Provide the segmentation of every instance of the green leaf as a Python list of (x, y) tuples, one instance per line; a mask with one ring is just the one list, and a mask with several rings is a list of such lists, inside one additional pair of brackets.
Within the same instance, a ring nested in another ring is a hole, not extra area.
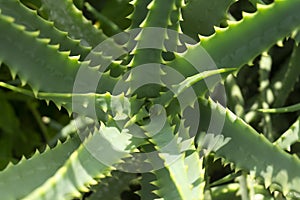
[[(208, 38), (203, 38), (199, 46), (203, 47), (213, 59), (218, 66), (235, 67), (239, 67), (253, 59), (258, 55), (271, 47), (275, 43), (289, 34), (299, 26), (300, 22), (300, 17), (297, 9), (300, 7), (300, 1), (294, 1), (282, 0), (280, 1), (276, 1), (269, 5), (259, 5), (256, 13), (252, 14), (244, 13), (243, 20), (238, 22), (229, 22), (229, 27), (224, 29), (216, 30), (216, 33), (212, 36)], [(192, 54), (197, 52), (197, 48), (192, 48), (187, 55), (192, 57)], [(252, 38), (249, 40), (238, 39), (244, 37), (246, 34), (248, 38)]]
[[(300, 16), (298, 12), (300, 5), (300, 1), (293, 1), (283, 0), (281, 1), (276, 1), (269, 5), (259, 5), (256, 13), (250, 14), (244, 13), (244, 18), (238, 22), (228, 22), (229, 26), (226, 28), (218, 28), (213, 36), (207, 37), (200, 37), (201, 42), (198, 44), (189, 46), (187, 51), (181, 55), (176, 55), (176, 59), (169, 65), (173, 67), (182, 74), (186, 76), (190, 76), (200, 72), (210, 70), (218, 66), (229, 68), (236, 67), (240, 67), (248, 63), (260, 54), (268, 49), (278, 41), (294, 31), (300, 25)], [(204, 63), (208, 59), (203, 59), (203, 55), (209, 55), (212, 60), (214, 61), (215, 65), (208, 65)], [(202, 85), (198, 90), (205, 90)], [(245, 35), (246, 36), (251, 39), (244, 40)], [(218, 82), (221, 80), (217, 79), (213, 82)]]
[[(185, 146), (179, 142), (182, 138), (177, 135), (173, 136), (173, 129), (167, 125), (158, 133), (150, 139), (155, 145), (155, 147), (159, 153), (158, 155), (164, 162), (164, 167), (153, 172), (158, 180), (154, 181), (154, 185), (158, 187), (157, 191), (154, 191), (154, 193), (166, 200), (177, 199), (187, 200), (196, 199), (201, 199), (200, 197), (204, 187), (199, 184), (202, 182), (201, 177), (201, 163), (198, 159), (197, 153), (193, 155), (193, 153), (185, 158), (184, 152), (180, 152), (181, 145)], [(187, 169), (194, 169), (195, 171), (191, 174)], [(193, 164), (189, 161), (192, 157), (195, 159)], [(155, 162), (151, 160), (154, 158), (148, 158), (153, 162)]]
[(13, 18), (15, 23), (25, 26), (27, 31), (39, 31), (39, 38), (43, 38), (50, 39), (50, 45), (59, 45), (59, 51), (71, 51), (71, 55), (74, 56), (81, 55), (84, 59), (90, 51), (90, 49), (86, 47), (81, 46), (79, 40), (74, 40), (68, 37), (66, 32), (60, 31), (54, 27), (53, 23), (49, 22), (38, 16), (37, 12), (30, 9), (23, 5), (17, 0), (1, 0), (0, 5), (2, 14), (9, 16)]
[(182, 93), (188, 88), (192, 86), (202, 80), (211, 76), (220, 74), (230, 72), (236, 71), (238, 69), (234, 68), (222, 68), (220, 69), (212, 70), (199, 73), (195, 75), (188, 77), (183, 81), (173, 88), (175, 90), (171, 90), (175, 93), (175, 97)]
[(273, 143), (283, 149), (290, 150), (291, 146), (292, 145), (297, 142), (300, 141), (300, 117), (298, 117), (298, 118), (279, 138)]
[[(17, 165), (10, 164), (5, 170), (0, 172), (0, 188), (1, 198), (9, 200), (18, 199), (22, 198), (34, 189), (40, 186), (54, 174), (56, 170), (60, 168), (69, 157), (70, 153), (71, 153), (79, 146), (80, 142), (79, 137), (73, 138), (68, 138), (66, 142), (62, 144), (59, 142), (53, 150), (47, 147), (45, 151), (41, 154), (37, 151), (30, 159), (23, 158)], [(17, 186), (18, 190), (15, 189)]]
[(146, 0), (142, 1), (136, 0), (132, 0), (130, 3), (134, 6), (134, 9), (133, 12), (127, 17), (131, 20), (131, 24), (129, 29), (139, 28), (139, 26), (143, 21), (146, 18), (148, 9), (147, 8), (147, 7), (151, 1), (152, 0)]
[(220, 26), (221, 22), (227, 20), (227, 12), (231, 4), (232, 4), (237, 0), (223, 0), (225, 1), (212, 0), (208, 1), (204, 0), (188, 0), (187, 4), (182, 10), (183, 21), (181, 23), (183, 32), (196, 40), (199, 40), (198, 34), (203, 35), (210, 35), (214, 33), (214, 26)]
[[(171, 23), (171, 15), (172, 11), (176, 8), (175, 0), (166, 1), (154, 0), (147, 7), (148, 11), (147, 15), (143, 21), (140, 25), (141, 28), (143, 28), (135, 39), (137, 42), (135, 48), (138, 49), (134, 51), (134, 56), (129, 66), (138, 66), (143, 64), (152, 63), (162, 63), (162, 59), (161, 54), (164, 47), (164, 42), (167, 36), (167, 32), (162, 28), (167, 28)], [(149, 45), (149, 43), (153, 43), (155, 41), (156, 49), (144, 49), (142, 48)], [(158, 27), (161, 29), (147, 29), (148, 27), (152, 28), (153, 27)], [(154, 41), (153, 38), (153, 34), (157, 35)]]
[(140, 182), (141, 182), (141, 189), (142, 190), (138, 191), (139, 196), (140, 194), (141, 199), (146, 200), (151, 200), (159, 198), (154, 192), (158, 189), (153, 183), (156, 179), (156, 177), (153, 173), (147, 172), (149, 173), (142, 173), (141, 176), (142, 178)]
[(50, 20), (54, 22), (55, 26), (62, 30), (67, 32), (72, 37), (76, 39), (82, 39), (86, 41), (90, 46), (94, 47), (107, 38), (102, 31), (96, 28), (83, 16), (82, 12), (75, 7), (72, 0), (42, 0), (42, 6), (41, 10), (47, 13)]
[(121, 198), (121, 193), (125, 191), (126, 190), (130, 190), (129, 185), (129, 183), (133, 180), (137, 178), (136, 174), (117, 171), (112, 171), (112, 175), (111, 177), (109, 176), (104, 179), (101, 180), (97, 185), (92, 187), (91, 190), (94, 191), (88, 198), (87, 196), (87, 200), (97, 200), (101, 199), (120, 200)]
[[(57, 47), (48, 45), (49, 40), (38, 39), (39, 32), (27, 32), (23, 26), (16, 25), (13, 21), (13, 18), (7, 17), (0, 14), (0, 26), (4, 28), (0, 31), (0, 40), (1, 44), (0, 49), (0, 60), (1, 60), (8, 65), (13, 74), (18, 74), (22, 82), (24, 83), (28, 82), (34, 91), (36, 92), (40, 90), (51, 92), (61, 92), (72, 91), (74, 79), (79, 66), (78, 60), (69, 59), (68, 55), (59, 53)], [(28, 46), (32, 47), (30, 51), (26, 50)], [(19, 59), (15, 59), (17, 55)]]
[[(251, 127), (228, 110), (217, 104), (211, 100), (199, 100), (201, 113), (200, 127), (202, 131), (207, 131), (217, 137), (209, 144), (220, 143), (217, 148), (212, 148), (218, 157), (224, 158), (226, 163), (233, 163), (236, 171), (242, 169), (252, 173), (257, 177), (262, 177), (265, 186), (273, 191), (278, 190), (289, 196), (294, 197), (300, 194), (300, 190), (298, 186), (300, 183), (300, 179), (298, 175), (300, 172), (300, 161), (298, 157), (290, 155), (271, 143), (262, 135), (258, 133)], [(210, 122), (218, 123), (218, 126), (212, 124), (209, 126)], [(203, 150), (210, 150), (205, 145)], [(222, 136), (223, 140), (221, 140), (216, 136)], [(208, 116), (214, 116), (215, 118), (211, 119)], [(223, 119), (224, 121), (223, 125), (221, 124)]]
[[(103, 178), (113, 169), (113, 165), (121, 161), (122, 158), (129, 156), (129, 153), (135, 148), (135, 144), (130, 143), (132, 136), (124, 132), (123, 133), (119, 132), (117, 128), (113, 127), (105, 127), (103, 123), (99, 130), (95, 129), (93, 134), (88, 136), (82, 144), (72, 153), (67, 161), (50, 177), (44, 183), (28, 194), (25, 198), (34, 200), (47, 199), (70, 199), (73, 197), (79, 197), (82, 195), (80, 191), (88, 192), (88, 186), (97, 184), (96, 179)], [(107, 150), (110, 150), (108, 154)]]

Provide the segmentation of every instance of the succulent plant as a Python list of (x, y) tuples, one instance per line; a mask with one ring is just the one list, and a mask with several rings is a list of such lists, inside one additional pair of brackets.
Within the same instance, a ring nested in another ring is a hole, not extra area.
[[(126, 199), (126, 190), (129, 195), (128, 199), (182, 199), (186, 200), (217, 199), (300, 199), (300, 161), (297, 155), (296, 145), (299, 140), (299, 119), (296, 115), (282, 116), (278, 112), (297, 112), (300, 106), (284, 107), (297, 101), (297, 95), (289, 95), (299, 90), (297, 83), (300, 53), (299, 48), (300, 0), (277, 0), (273, 2), (258, 0), (221, 1), (189, 0), (114, 0), (110, 1), (58, 0), (0, 0), (0, 87), (0, 105), (3, 115), (0, 119), (1, 157), (0, 187), (1, 199)], [(57, 113), (66, 118), (67, 124), (58, 119), (59, 128), (47, 127), (41, 109)], [(219, 177), (214, 174), (214, 167), (223, 171)], [(222, 94), (227, 101), (222, 101)], [(33, 114), (27, 115), (28, 109)]]

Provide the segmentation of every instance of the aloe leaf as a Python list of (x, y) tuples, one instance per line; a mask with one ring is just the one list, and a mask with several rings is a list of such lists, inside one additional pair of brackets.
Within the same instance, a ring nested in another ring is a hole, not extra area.
[[(155, 65), (155, 67), (165, 62), (162, 60), (162, 53), (165, 49), (165, 42), (168, 37), (167, 29), (169, 25), (172, 25), (171, 19), (171, 15), (173, 11), (177, 9), (177, 0), (165, 1), (154, 0), (147, 5), (147, 14), (139, 26), (142, 29), (135, 29), (127, 45), (129, 49), (133, 49), (131, 53), (128, 66), (131, 67), (136, 67), (144, 65), (145, 68), (151, 68), (151, 66)], [(157, 85), (151, 84), (137, 91), (138, 97), (152, 97), (159, 96), (159, 92), (162, 87), (158, 82)], [(130, 93), (132, 91), (135, 83), (144, 83), (145, 79), (138, 74), (136, 70), (131, 70), (129, 77), (126, 81), (129, 85), (130, 83), (129, 89)], [(134, 5), (136, 8), (131, 17), (134, 20), (140, 20), (139, 12), (136, 10), (140, 5), (143, 10), (147, 3), (145, 2), (141, 5), (139, 1), (133, 1), (138, 5)], [(157, 68), (155, 69), (148, 69), (151, 76), (149, 77), (161, 76), (161, 70)], [(146, 67), (147, 64), (150, 67)], [(147, 74), (148, 72), (143, 73)], [(155, 34), (155, 38), (153, 37)]]
[[(27, 199), (70, 199), (73, 197), (80, 197), (81, 195), (80, 191), (88, 191), (88, 186), (97, 184), (96, 179), (102, 178), (113, 169), (113, 165), (121, 161), (121, 159), (129, 155), (130, 152), (136, 148), (135, 144), (131, 141), (132, 136), (124, 132), (119, 132), (117, 128), (111, 127), (106, 127), (102, 124), (99, 131), (96, 128), (94, 133), (86, 138), (79, 148), (74, 151), (66, 162), (47, 180), (39, 187), (26, 196)], [(107, 155), (107, 149), (111, 149), (111, 155)], [(115, 150), (110, 146), (113, 141)]]
[[(87, 76), (89, 75), (90, 80), (94, 80), (100, 77), (102, 82), (101, 87), (98, 92), (111, 91), (118, 79), (110, 77), (109, 73), (103, 73), (97, 72), (97, 69), (92, 69), (87, 67), (88, 63), (79, 63), (78, 60), (70, 58), (67, 54), (58, 52), (58, 46), (52, 46), (48, 44), (49, 40), (45, 39), (38, 39), (39, 32), (27, 32), (24, 27), (13, 23), (13, 18), (0, 15), (0, 23), (3, 29), (0, 33), (0, 39), (1, 43), (0, 52), (0, 59), (7, 64), (14, 77), (18, 73), (22, 84), (28, 83), (31, 87), (35, 95), (40, 91), (48, 93), (49, 100), (53, 100), (60, 106), (65, 103), (61, 98), (65, 95), (71, 102), (71, 98), (70, 94), (72, 93), (77, 72), (80, 67), (84, 68)], [(79, 82), (83, 88), (90, 88), (90, 84), (85, 79), (85, 82)], [(31, 46), (31, 51), (26, 50), (26, 46)], [(52, 99), (50, 93), (56, 93), (59, 95), (54, 95)], [(16, 55), (18, 55), (18, 59), (14, 59)], [(70, 105), (66, 108), (70, 110)], [(48, 97), (46, 93), (44, 97)], [(84, 91), (88, 93), (90, 91)]]
[(79, 55), (85, 58), (90, 51), (90, 49), (86, 47), (80, 46), (80, 41), (74, 40), (68, 37), (66, 32), (59, 31), (58, 29), (54, 27), (53, 23), (45, 20), (38, 16), (37, 12), (30, 9), (23, 5), (17, 0), (1, 0), (0, 5), (2, 14), (9, 16), (14, 18), (14, 22), (21, 25), (25, 26), (27, 31), (39, 31), (39, 38), (46, 38), (50, 39), (50, 45), (59, 45), (59, 51), (71, 51), (71, 55), (75, 56)]
[(292, 145), (300, 140), (300, 117), (298, 117), (298, 118), (279, 138), (273, 143), (283, 149), (288, 150), (290, 150), (291, 145)]
[(222, 68), (220, 69), (219, 69), (207, 71), (202, 72), (192, 76), (186, 78), (180, 82), (173, 85), (171, 86), (169, 91), (162, 94), (160, 98), (155, 99), (154, 102), (159, 102), (160, 104), (164, 104), (168, 105), (172, 99), (184, 94), (185, 91), (189, 89), (196, 84), (201, 81), (212, 76), (221, 74), (231, 72), (236, 70), (236, 68)]
[[(103, 122), (114, 121), (114, 119), (118, 117), (118, 114), (124, 114), (132, 117), (137, 114), (141, 106), (142, 100), (136, 99), (135, 97), (129, 98), (125, 97), (124, 94), (116, 95), (112, 95), (108, 92), (104, 94), (90, 93), (51, 93), (39, 92), (34, 95), (30, 90), (25, 89), (10, 85), (4, 82), (0, 82), (0, 86), (11, 90), (17, 92), (42, 100), (44, 100), (49, 104), (50, 101), (53, 101), (59, 109), (63, 106), (70, 114), (73, 112), (89, 117), (93, 118), (97, 117), (97, 119)], [(93, 107), (97, 108), (96, 113), (90, 112), (90, 109), (93, 109)], [(118, 104), (122, 104), (121, 106)]]
[(39, 8), (41, 6), (41, 2), (38, 0), (21, 0), (22, 3), (28, 7), (35, 10)]
[[(201, 130), (207, 131), (215, 135), (215, 139), (214, 143), (220, 143), (213, 148), (212, 149), (218, 157), (223, 157), (227, 162), (234, 163), (236, 170), (243, 169), (247, 171), (253, 171), (255, 176), (263, 178), (265, 186), (273, 191), (276, 190), (282, 191), (284, 195), (291, 196), (299, 195), (300, 191), (298, 185), (300, 184), (300, 180), (298, 176), (300, 167), (300, 161), (298, 157), (290, 155), (268, 141), (264, 136), (259, 134), (251, 127), (228, 110), (210, 100), (199, 100), (200, 105), (201, 115), (205, 116), (200, 122)], [(209, 116), (216, 116), (214, 123), (221, 123), (223, 118), (225, 120), (222, 127), (211, 124), (209, 130), (206, 129), (210, 122)], [(203, 148), (207, 148), (204, 145)], [(221, 140), (220, 135), (223, 139)]]
[[(185, 4), (184, 0), (176, 0), (175, 3), (175, 8), (171, 13), (170, 21), (171, 23), (168, 27), (168, 29), (174, 30), (178, 32), (178, 33), (182, 33), (181, 26), (180, 22), (182, 21), (182, 8), (183, 8)], [(177, 42), (177, 40), (172, 41), (175, 42)], [(179, 41), (179, 38), (178, 39)]]
[[(157, 180), (152, 182), (159, 188), (154, 193), (161, 197), (165, 199), (203, 199), (204, 187), (205, 184), (204, 179), (204, 169), (202, 169), (202, 162), (203, 158), (201, 159), (196, 151), (187, 152), (185, 156), (183, 154), (170, 164), (166, 164), (164, 168), (154, 171)], [(161, 158), (165, 159), (162, 152)], [(153, 139), (154, 143), (158, 140)]]
[(172, 90), (175, 94), (175, 97), (182, 93), (188, 88), (192, 86), (202, 80), (211, 76), (220, 74), (230, 72), (238, 70), (235, 68), (221, 68), (223, 69), (219, 69), (202, 72), (192, 76), (188, 77), (183, 81), (173, 88)]
[[(175, 0), (168, 1), (164, 1), (154, 0), (147, 7), (148, 11), (147, 15), (144, 20), (140, 25), (141, 28), (154, 27), (158, 27), (161, 29), (142, 29), (136, 38), (137, 41), (136, 46), (136, 50), (133, 51), (134, 56), (129, 66), (138, 66), (147, 63), (162, 63), (161, 53), (164, 48), (164, 42), (166, 38), (167, 34), (163, 28), (167, 28), (170, 23), (171, 25), (170, 16), (171, 18), (171, 13), (176, 7)], [(155, 41), (156, 49), (142, 49), (146, 47)], [(157, 35), (157, 39), (153, 40), (153, 34)]]
[(194, 200), (195, 199), (201, 199), (205, 200), (204, 195), (203, 197), (205, 186), (205, 182), (204, 178), (205, 174), (205, 170), (203, 167), (203, 157), (199, 157), (199, 153), (196, 151), (190, 151), (192, 152), (187, 152), (185, 158), (184, 162), (187, 169), (186, 172), (188, 176), (189, 181), (192, 186), (192, 191)]
[(88, 198), (87, 196), (87, 200), (97, 200), (101, 199), (120, 200), (121, 198), (121, 193), (125, 191), (126, 190), (130, 190), (129, 186), (130, 182), (137, 178), (137, 175), (132, 173), (128, 173), (117, 171), (112, 171), (112, 176), (109, 176), (104, 179), (101, 180), (101, 182), (91, 188), (92, 191), (95, 191)]
[[(90, 126), (94, 124), (94, 122), (92, 119), (88, 118), (82, 118), (78, 119), (72, 119), (67, 125), (63, 126), (55, 136), (48, 142), (50, 147), (55, 146), (55, 145), (58, 140), (62, 140), (74, 135), (77, 131), (82, 129), (87, 126)], [(51, 124), (51, 121), (50, 122)]]
[[(191, 153), (185, 157), (184, 153), (180, 152), (182, 147), (185, 148), (183, 144), (179, 142), (182, 138), (179, 134), (174, 136), (173, 133), (174, 129), (170, 127), (166, 124), (157, 134), (150, 138), (150, 141), (155, 144), (155, 147), (158, 152), (158, 156), (164, 163), (163, 168), (154, 171), (157, 180), (152, 183), (159, 188), (153, 192), (165, 200), (172, 199), (200, 199), (204, 187), (200, 185), (202, 183), (201, 176), (201, 172), (202, 168), (201, 163), (196, 152)], [(193, 173), (187, 169), (196, 170)], [(150, 161), (154, 162), (151, 156)], [(192, 164), (190, 159), (194, 159)], [(187, 147), (186, 148), (192, 148), (191, 146)], [(154, 133), (149, 132), (150, 135)]]
[[(94, 61), (90, 64), (98, 67), (106, 63), (113, 63), (112, 59), (105, 56), (99, 52), (91, 51), (91, 47), (85, 47), (81, 45), (79, 40), (74, 40), (68, 37), (68, 32), (63, 32), (54, 27), (53, 23), (43, 19), (37, 15), (36, 11), (32, 11), (17, 1), (15, 0), (10, 0), (1, 2), (0, 3), (3, 14), (13, 17), (15, 23), (26, 27), (26, 31), (30, 32), (35, 31), (39, 31), (38, 38), (45, 39), (45, 41), (49, 40), (49, 45), (54, 45), (52, 46), (58, 45), (58, 50), (67, 52), (66, 54), (70, 53), (71, 56), (80, 56), (80, 60), (84, 60), (88, 55), (88, 59)], [(11, 10), (15, 10), (17, 12), (11, 12)], [(119, 47), (115, 46), (116, 47), (119, 49)]]
[(175, 8), (176, 5), (174, 0), (167, 1), (163, 2), (155, 0), (154, 0), (147, 6), (148, 12), (146, 17), (140, 26), (143, 27), (158, 27), (162, 28), (167, 27), (168, 23), (169, 25), (170, 15), (171, 11)]
[[(284, 0), (280, 1), (276, 1), (269, 5), (258, 5), (257, 13), (251, 14), (244, 13), (244, 19), (238, 22), (228, 22), (229, 26), (223, 29), (217, 28), (215, 34), (209, 37), (200, 37), (201, 42), (197, 45), (191, 45), (183, 55), (177, 56), (172, 65), (176, 69), (181, 73), (189, 76), (197, 73), (217, 67), (240, 67), (252, 60), (258, 55), (268, 49), (279, 40), (283, 38), (289, 34), (299, 26), (300, 17), (298, 11), (300, 5), (300, 1), (293, 1)], [(215, 64), (212, 66), (205, 65), (202, 55), (203, 48), (210, 57), (211, 57)], [(183, 60), (194, 61), (193, 63), (189, 64)], [(249, 40), (243, 39), (246, 34)], [(196, 68), (192, 66), (201, 66), (201, 68)]]
[[(0, 33), (0, 40), (2, 44), (0, 48), (1, 60), (8, 65), (13, 74), (18, 74), (23, 83), (29, 82), (34, 91), (38, 91), (40, 90), (52, 92), (54, 91), (59, 92), (72, 91), (74, 79), (79, 66), (78, 60), (69, 59), (68, 55), (59, 53), (57, 47), (53, 46), (48, 46), (48, 40), (38, 39), (39, 32), (26, 32), (24, 27), (13, 23), (13, 18), (7, 17), (0, 15), (0, 24), (3, 28)], [(31, 51), (27, 51), (27, 46), (31, 46)], [(14, 58), (18, 55), (18, 59)]]
[(183, 20), (181, 24), (182, 26), (183, 32), (198, 41), (198, 34), (203, 35), (210, 35), (214, 33), (214, 26), (220, 26), (221, 22), (226, 20), (227, 16), (226, 15), (229, 8), (231, 4), (232, 4), (237, 0), (227, 0), (220, 2), (216, 0), (207, 1), (205, 0), (188, 0), (186, 6), (182, 7), (182, 12)]
[[(36, 152), (30, 159), (23, 158), (17, 165), (9, 164), (7, 168), (0, 172), (0, 192), (3, 199), (11, 200), (16, 199), (20, 199), (34, 189), (41, 185), (54, 174), (56, 170), (60, 168), (69, 157), (70, 154), (79, 146), (80, 142), (78, 136), (73, 138), (68, 138), (66, 142), (62, 144), (59, 141), (55, 148), (51, 149), (47, 146), (46, 149), (43, 153)], [(21, 184), (16, 191), (16, 184)]]
[(155, 185), (159, 187), (158, 191), (155, 191), (156, 194), (161, 197), (167, 200), (176, 199), (176, 200), (183, 199), (193, 199), (193, 194), (190, 188), (191, 188), (187, 179), (186, 174), (187, 173), (182, 173), (185, 169), (185, 167), (183, 163), (184, 159), (185, 158), (180, 158), (170, 166), (166, 168), (161, 169), (155, 172), (155, 173), (157, 177), (157, 181), (155, 181)]
[(42, 10), (48, 14), (49, 20), (54, 21), (55, 26), (64, 31), (69, 32), (70, 36), (76, 39), (82, 39), (86, 41), (90, 46), (94, 47), (107, 38), (102, 31), (96, 28), (83, 16), (82, 12), (75, 7), (72, 0), (55, 0), (57, 1), (49, 0), (42, 0)]
[(154, 183), (159, 189), (154, 193), (161, 197), (167, 200), (176, 199), (193, 199), (193, 193), (191, 190), (191, 186), (188, 180), (186, 173), (181, 173), (185, 171), (184, 159), (185, 158), (181, 157), (171, 165), (165, 168), (155, 171), (155, 176), (156, 174), (157, 179)]
[(182, 32), (180, 22), (182, 19), (182, 9), (185, 5), (184, 0), (175, 0), (174, 5), (174, 7), (170, 13), (168, 27), (167, 25), (166, 37), (164, 43), (164, 48), (162, 54), (163, 59), (167, 62), (168, 60), (172, 60), (173, 58), (172, 53), (175, 52), (182, 52), (186, 49), (185, 44), (186, 37)]
[(141, 190), (140, 190), (137, 192), (141, 198), (141, 199), (146, 200), (151, 200), (159, 198), (159, 196), (158, 196), (154, 193), (158, 188), (153, 184), (156, 179), (156, 178), (155, 174), (148, 172), (149, 173), (144, 173), (140, 176), (142, 177), (140, 182), (141, 184)]
[(129, 29), (139, 28), (139, 26), (145, 18), (147, 15), (147, 11), (148, 11), (147, 7), (151, 1), (152, 0), (147, 0), (141, 1), (137, 0), (133, 0), (129, 3), (133, 5), (134, 9), (133, 12), (127, 17), (131, 20), (131, 24)]
[[(300, 6), (300, 2), (294, 1), (283, 0), (281, 1), (276, 1), (272, 4), (268, 5), (258, 5), (258, 11), (254, 14), (250, 14), (244, 13), (244, 17), (242, 21), (238, 22), (229, 23), (229, 28), (217, 30), (215, 34), (207, 39), (203, 39), (199, 46), (203, 46), (217, 64), (217, 66), (235, 67), (239, 67), (248, 62), (267, 49), (268, 49), (279, 40), (286, 36), (299, 26), (300, 17), (297, 11)], [(246, 35), (252, 40), (237, 40), (239, 36), (243, 36)], [(242, 41), (246, 43), (235, 42), (237, 41)], [(229, 51), (228, 47), (233, 49)], [(268, 23), (268, 27), (264, 25)], [(192, 52), (197, 50), (190, 50)], [(283, 16), (289, 16), (287, 18)]]

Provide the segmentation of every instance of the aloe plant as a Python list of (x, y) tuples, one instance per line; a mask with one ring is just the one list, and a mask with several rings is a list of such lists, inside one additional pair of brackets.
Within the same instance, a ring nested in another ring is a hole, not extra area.
[[(213, 199), (300, 199), (300, 161), (298, 157), (299, 128), (298, 79), (300, 28), (300, 0), (277, 0), (273, 2), (264, 0), (209, 1), (201, 0), (114, 0), (110, 1), (58, 0), (0, 0), (0, 88), (0, 106), (2, 111), (0, 117), (0, 191), (2, 199), (182, 199), (190, 200)], [(278, 114), (283, 112), (293, 112), (288, 115)]]

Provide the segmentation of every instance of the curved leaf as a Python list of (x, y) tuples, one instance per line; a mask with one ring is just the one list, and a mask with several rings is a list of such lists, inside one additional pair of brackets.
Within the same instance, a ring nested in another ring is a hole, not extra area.
[[(27, 32), (23, 26), (16, 25), (13, 21), (13, 18), (7, 17), (1, 14), (0, 15), (0, 25), (2, 28), (0, 32), (0, 40), (1, 44), (0, 49), (0, 59), (9, 66), (13, 74), (18, 74), (23, 83), (27, 82), (31, 85), (32, 89), (36, 92), (40, 90), (51, 92), (63, 92), (72, 91), (73, 84), (76, 73), (79, 67), (78, 61), (70, 59), (66, 54), (59, 53), (57, 46), (48, 46), (48, 40), (38, 39), (39, 32)], [(31, 45), (31, 50), (26, 49)], [(17, 55), (19, 59), (15, 59)]]
[(73, 138), (68, 138), (66, 142), (62, 144), (59, 142), (55, 148), (51, 149), (47, 146), (45, 151), (41, 154), (37, 151), (32, 157), (28, 159), (24, 158), (16, 165), (9, 164), (7, 168), (0, 172), (0, 188), (1, 198), (9, 200), (20, 199), (22, 198), (30, 192), (41, 185), (53, 175), (55, 171), (59, 169), (69, 157), (72, 152), (79, 146), (80, 142), (78, 136)]
[[(209, 130), (215, 137), (211, 144), (218, 142), (221, 145), (216, 145), (213, 149), (218, 157), (222, 157), (228, 162), (234, 163), (236, 170), (243, 169), (247, 171), (252, 171), (258, 177), (262, 177), (266, 187), (270, 187), (271, 190), (280, 190), (284, 195), (295, 196), (300, 194), (300, 190), (298, 186), (300, 183), (300, 179), (298, 175), (300, 172), (300, 161), (298, 157), (290, 155), (271, 143), (262, 135), (258, 133), (251, 127), (228, 110), (210, 100), (200, 100), (201, 117), (202, 121), (200, 123), (201, 130), (206, 131), (210, 121), (209, 116), (215, 116), (214, 123), (219, 123), (218, 125), (213, 126), (211, 125)], [(223, 126), (220, 127), (220, 123), (223, 119), (225, 120)], [(203, 149), (208, 147), (202, 145)], [(219, 130), (215, 128), (222, 128)], [(219, 133), (216, 131), (222, 131)]]
[[(80, 197), (81, 195), (80, 191), (88, 191), (88, 186), (97, 184), (96, 179), (102, 178), (113, 169), (113, 164), (120, 162), (122, 158), (127, 157), (132, 150), (135, 149), (135, 145), (130, 141), (132, 136), (126, 133), (120, 133), (117, 128), (111, 127), (103, 127), (102, 124), (98, 133), (97, 128), (94, 133), (86, 138), (79, 148), (74, 151), (66, 162), (47, 180), (39, 187), (37, 188), (25, 197), (27, 199), (37, 200), (44, 199), (72, 199), (72, 197)], [(110, 147), (112, 142), (114, 142), (114, 148)], [(112, 149), (110, 153), (106, 152), (108, 149)]]
[(72, 0), (42, 0), (42, 6), (41, 10), (47, 13), (50, 20), (54, 22), (55, 26), (64, 31), (68, 32), (68, 34), (76, 39), (82, 39), (86, 41), (90, 46), (94, 47), (107, 38), (102, 31), (96, 28), (83, 16), (82, 12), (75, 7)]
[(50, 39), (50, 45), (59, 45), (59, 51), (71, 51), (71, 55), (81, 55), (84, 59), (90, 51), (90, 49), (86, 47), (81, 46), (79, 41), (74, 40), (68, 37), (66, 32), (62, 32), (54, 27), (53, 23), (45, 20), (38, 16), (36, 11), (31, 10), (25, 6), (21, 4), (18, 0), (0, 0), (0, 6), (2, 14), (9, 16), (13, 18), (15, 23), (25, 26), (27, 31), (39, 31), (39, 38), (45, 38)]
[(232, 4), (237, 0), (227, 0), (223, 1), (213, 0), (208, 1), (204, 0), (188, 0), (186, 6), (182, 8), (183, 21), (181, 24), (184, 33), (192, 37), (196, 40), (198, 40), (198, 34), (203, 35), (210, 35), (214, 33), (214, 26), (220, 26), (221, 22), (226, 20), (227, 18), (226, 14), (231, 4)]
[[(136, 50), (133, 52), (134, 54), (133, 58), (129, 66), (138, 66), (147, 63), (162, 63), (162, 59), (161, 54), (164, 47), (164, 42), (166, 39), (167, 33), (166, 29), (164, 30), (163, 28), (167, 28), (171, 23), (171, 13), (176, 7), (175, 0), (165, 1), (153, 0), (147, 7), (148, 13), (144, 20), (140, 25), (141, 28), (154, 27), (159, 27), (159, 29), (142, 29), (136, 38), (137, 42), (135, 46)], [(156, 49), (142, 49), (148, 46), (155, 41)], [(153, 40), (153, 35), (156, 35), (156, 39)]]
[[(240, 67), (252, 60), (261, 53), (265, 51), (279, 40), (291, 33), (300, 25), (300, 16), (298, 12), (300, 5), (299, 1), (278, 0), (269, 5), (258, 5), (258, 11), (253, 14), (244, 13), (244, 18), (238, 22), (228, 22), (230, 25), (226, 28), (216, 28), (216, 32), (211, 37), (200, 37), (200, 44), (190, 46), (186, 52), (175, 59), (171, 64), (172, 66), (182, 74), (188, 76), (217, 67)], [(203, 50), (211, 57), (215, 64), (214, 66), (209, 66), (205, 63), (206, 59), (198, 55), (203, 55)], [(188, 64), (187, 61), (195, 61), (192, 63)], [(199, 66), (201, 67), (196, 69), (194, 68)], [(245, 35), (248, 39), (244, 39)]]
[(111, 177), (107, 177), (104, 179), (102, 179), (100, 183), (92, 188), (92, 191), (96, 191), (88, 197), (87, 200), (94, 200), (105, 199), (116, 200), (120, 200), (121, 196), (121, 193), (126, 190), (129, 190), (129, 183), (136, 178), (137, 178), (136, 174), (117, 171), (113, 171)]
[(285, 149), (290, 150), (291, 146), (292, 145), (297, 142), (300, 141), (300, 117), (298, 117), (298, 119), (293, 123), (291, 127), (282, 134), (274, 143), (276, 145), (283, 149)]

